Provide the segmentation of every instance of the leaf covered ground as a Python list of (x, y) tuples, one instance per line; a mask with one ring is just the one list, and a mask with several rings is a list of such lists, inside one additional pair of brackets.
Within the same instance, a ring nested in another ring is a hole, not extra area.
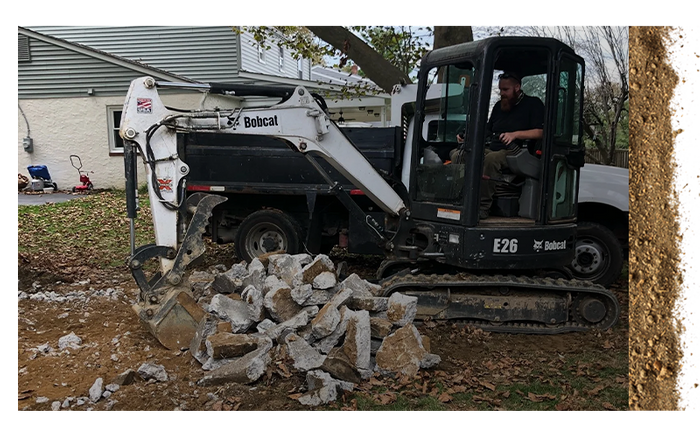
[[(51, 402), (85, 395), (98, 376), (108, 382), (127, 369), (136, 369), (146, 361), (164, 365), (172, 379), (159, 383), (138, 382), (120, 389), (108, 400), (68, 408), (74, 410), (236, 410), (308, 410), (296, 401), (304, 389), (303, 377), (292, 372), (288, 364), (277, 362), (256, 385), (232, 385), (203, 389), (194, 384), (204, 373), (188, 353), (166, 351), (142, 328), (130, 305), (136, 295), (136, 286), (124, 263), (129, 253), (129, 228), (123, 192), (102, 192), (65, 203), (18, 207), (18, 262), (19, 290), (30, 294), (50, 290), (62, 295), (79, 290), (121, 288), (125, 294), (116, 301), (98, 297), (86, 301), (57, 303), (28, 299), (18, 301), (18, 410), (51, 410)], [(432, 321), (419, 326), (419, 331), (430, 339), (431, 352), (441, 355), (442, 361), (436, 369), (424, 370), (415, 378), (388, 378), (377, 375), (331, 405), (314, 408), (318, 410), (434, 410), (628, 410), (628, 367), (627, 280), (622, 277), (613, 287), (623, 309), (620, 322), (608, 331), (555, 335), (515, 335), (490, 333), (462, 325)], [(55, 349), (58, 338), (72, 332), (83, 338), (83, 347), (67, 354), (37, 354), (37, 346), (47, 343)], [(147, 199), (141, 198), (142, 208), (136, 223), (137, 246), (152, 242), (152, 228)], [(221, 246), (209, 244), (203, 265), (235, 263), (231, 245)], [(349, 262), (349, 272), (367, 273), (376, 268), (372, 259), (337, 256)], [(36, 403), (39, 397), (49, 398), (49, 403)]]

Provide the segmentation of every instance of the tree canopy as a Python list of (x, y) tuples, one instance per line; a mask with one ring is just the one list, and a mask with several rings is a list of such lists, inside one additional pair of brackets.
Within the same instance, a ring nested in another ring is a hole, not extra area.
[(338, 68), (350, 63), (357, 65), (364, 76), (371, 80), (386, 92), (390, 92), (395, 84), (414, 82), (417, 63), (433, 47), (442, 47), (473, 40), (471, 27), (456, 27), (362, 26), (344, 27), (340, 26), (274, 27), (259, 26), (242, 28), (253, 34), (256, 42), (263, 44), (272, 39), (278, 44), (290, 49), (298, 57), (302, 56), (310, 59), (318, 65), (325, 65), (324, 57), (339, 57)]

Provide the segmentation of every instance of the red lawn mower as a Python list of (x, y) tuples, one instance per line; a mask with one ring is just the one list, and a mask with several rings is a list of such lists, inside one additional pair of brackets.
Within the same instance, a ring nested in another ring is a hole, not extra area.
[[(93, 184), (90, 180), (88, 173), (94, 173), (94, 171), (86, 172), (88, 171), (81, 171), (82, 163), (80, 157), (76, 155), (70, 155), (71, 165), (78, 170), (80, 182), (80, 185), (73, 187), (72, 190), (74, 192), (82, 192), (91, 191), (93, 188)], [(77, 165), (75, 164), (77, 160)]]

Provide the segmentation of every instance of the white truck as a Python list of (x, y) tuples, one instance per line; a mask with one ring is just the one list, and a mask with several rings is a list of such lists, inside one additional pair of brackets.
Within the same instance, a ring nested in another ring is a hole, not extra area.
[(587, 163), (581, 170), (579, 189), (578, 220), (576, 255), (570, 267), (574, 277), (597, 282), (607, 286), (619, 278), (628, 248), (629, 220), (629, 169)]

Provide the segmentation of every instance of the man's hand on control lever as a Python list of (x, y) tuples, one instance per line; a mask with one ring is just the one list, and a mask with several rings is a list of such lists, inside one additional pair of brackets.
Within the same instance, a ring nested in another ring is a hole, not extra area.
[(518, 139), (518, 137), (515, 132), (506, 132), (500, 134), (499, 137), (500, 142), (507, 146), (511, 144), (514, 141)]

